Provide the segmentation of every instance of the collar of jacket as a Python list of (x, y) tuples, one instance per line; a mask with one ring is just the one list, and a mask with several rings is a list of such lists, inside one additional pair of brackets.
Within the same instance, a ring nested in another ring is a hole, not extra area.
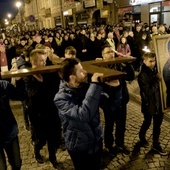
[(60, 87), (61, 90), (62, 88), (64, 92), (71, 94), (77, 93), (81, 93), (81, 92), (85, 90), (83, 89), (87, 89), (88, 85), (88, 83), (84, 83), (80, 88), (75, 88), (68, 85), (68, 83), (63, 80), (61, 80)]
[(156, 67), (155, 67), (152, 69), (151, 69), (144, 64), (142, 66), (142, 71), (144, 71), (148, 73), (148, 74), (151, 73), (156, 73)]

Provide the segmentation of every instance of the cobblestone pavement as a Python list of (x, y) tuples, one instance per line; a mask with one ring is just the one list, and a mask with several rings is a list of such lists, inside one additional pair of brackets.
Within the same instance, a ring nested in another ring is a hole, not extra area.
[[(104, 147), (102, 166), (103, 170), (170, 170), (170, 159), (169, 155), (167, 156), (161, 156), (155, 153), (151, 150), (151, 146), (148, 148), (138, 148), (136, 144), (138, 141), (138, 133), (143, 119), (142, 115), (140, 111), (140, 102), (139, 89), (136, 80), (128, 84), (129, 91), (131, 95), (131, 99), (128, 105), (128, 109), (126, 130), (125, 141), (125, 145), (130, 149), (131, 153), (129, 156), (123, 154), (119, 154), (115, 157), (110, 156)], [(42, 165), (38, 164), (35, 160), (33, 152), (33, 147), (30, 143), (30, 132), (25, 130), (23, 121), (21, 105), (20, 102), (11, 102), (12, 107), (19, 126), (19, 135), (21, 152), (22, 160), (22, 170), (53, 170), (53, 168), (49, 161)], [(170, 130), (169, 125), (170, 125), (168, 121), (164, 120), (162, 125), (162, 129), (160, 137), (160, 141), (163, 148), (169, 152), (170, 150), (170, 136), (169, 134)], [(56, 154), (57, 155), (57, 159), (61, 164), (61, 169), (68, 170), (74, 170), (73, 165), (71, 160), (66, 150), (59, 149)], [(150, 144), (152, 144), (152, 125), (147, 133), (147, 138)], [(42, 154), (48, 158), (48, 154), (46, 146), (42, 149)], [(103, 126), (104, 124), (103, 118), (103, 114), (101, 111), (101, 119)], [(10, 166), (8, 166), (8, 170), (10, 170)], [(138, 149), (138, 152), (134, 152)]]

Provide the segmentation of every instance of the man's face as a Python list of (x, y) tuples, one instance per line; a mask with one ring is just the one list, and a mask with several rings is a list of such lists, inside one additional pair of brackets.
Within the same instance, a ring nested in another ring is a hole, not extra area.
[(97, 39), (100, 40), (101, 40), (102, 36), (101, 38), (101, 34), (98, 34)]
[(152, 31), (153, 33), (157, 33), (157, 27), (153, 26), (155, 27), (152, 27)]
[(36, 67), (44, 67), (46, 65), (46, 61), (47, 57), (46, 55), (38, 55), (37, 59), (38, 60), (34, 62), (36, 63), (34, 63)]
[(22, 46), (25, 46), (26, 43), (25, 40), (21, 40), (20, 43)]
[(113, 39), (113, 33), (111, 32), (109, 33), (108, 34), (108, 38)]
[(51, 44), (53, 40), (53, 37), (49, 37), (48, 39)]
[(141, 28), (140, 26), (137, 26), (136, 29), (137, 32), (140, 32)]
[(151, 69), (153, 69), (154, 68), (156, 63), (156, 59), (154, 58), (146, 58), (148, 59), (144, 59), (144, 61), (143, 61), (146, 66)]
[(83, 83), (87, 82), (87, 73), (83, 68), (81, 64), (80, 63), (76, 65), (75, 68), (75, 76), (74, 74), (75, 78), (75, 86), (78, 87)]
[(73, 40), (74, 39), (74, 35), (72, 34), (70, 34), (70, 39)]
[(131, 30), (129, 33), (129, 36), (134, 37), (134, 34)]
[(103, 59), (113, 59), (114, 57), (114, 52), (112, 48), (111, 47), (107, 47), (102, 51), (102, 55)]
[(83, 31), (82, 29), (81, 34), (85, 35), (86, 31), (84, 29)]
[(40, 43), (41, 39), (42, 41), (41, 36), (37, 35), (39, 36), (35, 36), (34, 39), (37, 43)]

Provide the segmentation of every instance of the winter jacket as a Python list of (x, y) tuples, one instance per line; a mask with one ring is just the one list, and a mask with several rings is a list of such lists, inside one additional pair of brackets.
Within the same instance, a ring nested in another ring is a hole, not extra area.
[(11, 109), (9, 101), (12, 100), (24, 100), (26, 97), (26, 95), (16, 88), (11, 84), (7, 81), (3, 80), (0, 80), (0, 148), (3, 147), (5, 147), (5, 145), (11, 142), (18, 134), (18, 128), (17, 123)]
[(99, 149), (98, 144), (101, 143), (101, 142), (103, 138), (102, 133), (102, 129), (100, 124), (99, 107), (99, 103), (102, 87), (96, 83), (92, 83), (88, 86), (84, 85), (80, 88), (74, 88), (70, 87), (63, 81), (61, 81), (60, 84), (59, 92), (55, 95), (54, 102), (57, 107), (59, 111), (59, 116), (63, 125), (63, 131), (65, 140), (65, 144), (68, 150), (77, 151), (86, 151), (89, 153), (93, 153), (97, 151)]
[(152, 115), (156, 114), (161, 113), (162, 110), (161, 105), (160, 89), (159, 84), (159, 79), (156, 77), (157, 71), (155, 67), (152, 71), (150, 68), (149, 68), (144, 64), (143, 63), (141, 70), (141, 71), (138, 76), (138, 82), (140, 89), (140, 93), (142, 102), (141, 109), (142, 113)]
[(130, 63), (126, 63), (125, 66), (123, 66), (120, 64), (112, 65), (107, 68), (118, 70), (126, 73), (126, 76), (125, 74), (124, 78), (119, 79), (120, 85), (116, 87), (110, 86), (108, 84), (104, 84), (103, 87), (103, 89), (101, 95), (101, 100), (100, 105), (102, 109), (107, 111), (110, 112), (110, 111), (112, 112), (119, 108), (121, 106), (122, 106), (126, 105), (129, 101), (129, 94), (127, 86), (126, 81), (130, 81), (134, 80), (135, 75), (134, 74), (134, 70), (131, 64)]

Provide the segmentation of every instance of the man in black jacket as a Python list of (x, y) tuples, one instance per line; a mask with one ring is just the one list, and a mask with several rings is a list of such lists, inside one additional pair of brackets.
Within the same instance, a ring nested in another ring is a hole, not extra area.
[(156, 57), (155, 53), (145, 53), (143, 57), (143, 64), (141, 70), (141, 71), (138, 76), (138, 81), (142, 103), (141, 109), (144, 116), (144, 120), (139, 133), (139, 138), (142, 146), (146, 147), (149, 146), (149, 145), (145, 137), (146, 133), (146, 132), (149, 128), (151, 124), (152, 118), (153, 120), (153, 149), (161, 155), (167, 155), (167, 152), (164, 151), (160, 145), (159, 140), (159, 139), (161, 128), (160, 129), (163, 120), (163, 116), (164, 116), (162, 111), (160, 93), (159, 83), (161, 78), (161, 76), (157, 71), (156, 66), (155, 68), (156, 62)]
[[(126, 81), (132, 81), (134, 78), (134, 70), (131, 64), (132, 63), (119, 63), (121, 64), (116, 64), (108, 66), (110, 69), (114, 69), (120, 71), (126, 72), (126, 76), (123, 78), (106, 82), (103, 86), (103, 94), (101, 98), (101, 108), (103, 109), (105, 120), (104, 140), (105, 146), (108, 149), (109, 153), (115, 156), (119, 153), (123, 153), (127, 155), (131, 153), (130, 152), (126, 146), (124, 145), (124, 141), (126, 125), (127, 105), (129, 101), (129, 95), (126, 83)], [(111, 45), (106, 44), (108, 45), (103, 46), (102, 49), (102, 56), (104, 60), (111, 59), (114, 57), (114, 51)], [(115, 130), (115, 135), (113, 135), (114, 130), (114, 125), (116, 125)], [(115, 143), (115, 147), (113, 147), (114, 142)]]
[[(57, 75), (41, 74), (35, 74), (37, 75), (28, 76), (23, 78), (28, 95), (29, 99), (28, 108), (30, 121), (36, 140), (34, 147), (35, 159), (36, 157), (37, 162), (41, 164), (45, 162), (46, 160), (42, 155), (41, 157), (40, 151), (47, 142), (47, 144), (49, 155), (49, 160), (53, 165), (53, 167), (57, 169), (58, 163), (56, 159), (56, 152), (59, 146), (60, 142), (60, 129), (61, 131), (60, 121), (58, 115), (58, 111), (55, 106), (53, 102), (53, 98), (58, 89), (57, 79)], [(31, 61), (32, 68), (43, 67), (46, 65), (47, 58), (46, 54), (44, 50), (36, 49), (31, 52), (30, 57), (30, 63)]]
[(21, 159), (19, 143), (18, 138), (18, 126), (15, 118), (12, 112), (9, 101), (10, 99), (15, 100), (24, 100), (26, 97), (26, 93), (22, 93), (22, 92), (23, 91), (19, 90), (10, 83), (9, 82), (4, 80), (0, 80), (0, 170), (5, 170), (7, 169), (5, 153), (7, 154), (8, 160), (13, 170), (20, 170), (21, 168)]

